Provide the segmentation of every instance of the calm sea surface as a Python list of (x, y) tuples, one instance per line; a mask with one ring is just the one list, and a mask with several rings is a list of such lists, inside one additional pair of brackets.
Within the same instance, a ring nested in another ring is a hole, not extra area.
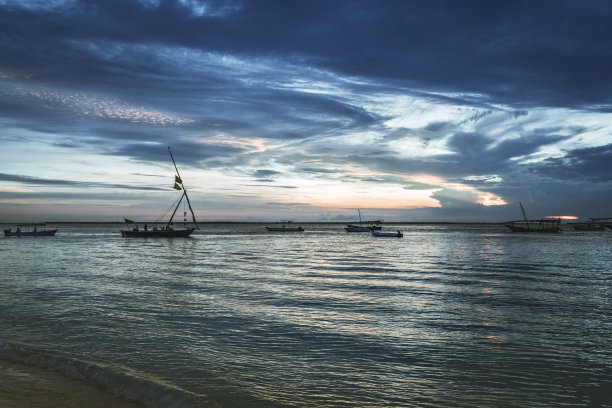
[(71, 377), (82, 378), (153, 407), (391, 407), (612, 406), (612, 232), (565, 232), (558, 235), (509, 233), (499, 225), (386, 225), (384, 229), (404, 231), (404, 238), (376, 238), (364, 233), (345, 233), (341, 224), (304, 224), (304, 233), (270, 233), (260, 224), (206, 224), (189, 239), (120, 238), (120, 224), (57, 224), (58, 235), (46, 238), (0, 238), (0, 358), (56, 369)]

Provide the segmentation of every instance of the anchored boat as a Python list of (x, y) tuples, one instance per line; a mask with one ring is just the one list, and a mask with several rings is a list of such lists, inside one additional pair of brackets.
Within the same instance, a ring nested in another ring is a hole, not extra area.
[(403, 234), (399, 230), (395, 232), (391, 232), (374, 230), (370, 233), (375, 237), (395, 237), (399, 238), (403, 237)]
[(347, 224), (345, 228), (346, 232), (369, 232), (375, 230), (379, 230), (383, 227), (379, 224), (382, 224), (382, 220), (368, 221), (362, 221), (361, 211), (358, 209), (359, 219), (359, 225), (351, 224)]
[(519, 203), (523, 216), (523, 220), (515, 221), (511, 221), (504, 223), (507, 228), (514, 232), (550, 233), (557, 233), (561, 230), (560, 225), (561, 220), (558, 218), (531, 220), (527, 219), (522, 203)]
[(27, 224), (18, 224), (16, 230), (14, 231), (10, 228), (4, 230), (4, 235), (7, 237), (38, 236), (53, 236), (57, 233), (57, 229), (46, 229), (46, 223), (31, 223)]
[(601, 221), (611, 220), (612, 218), (590, 218), (590, 221), (586, 223), (577, 223), (573, 225), (573, 229), (577, 231), (602, 231), (607, 228), (612, 230), (612, 224), (609, 222), (603, 222)]
[[(187, 194), (187, 190), (185, 187), (181, 178), (170, 148), (168, 146), (168, 150), (176, 171), (174, 189), (183, 192), (172, 207), (168, 207), (174, 209), (169, 219), (165, 225), (161, 221), (169, 211), (167, 211), (158, 218), (151, 227), (147, 224), (141, 229), (136, 222), (125, 218), (124, 219), (128, 227), (134, 227), (131, 229), (121, 230), (122, 237), (161, 237), (170, 238), (189, 237), (195, 230), (199, 228)], [(183, 199), (187, 202), (195, 227), (187, 227), (186, 222), (187, 212), (183, 212), (185, 224), (184, 228), (180, 229), (174, 229), (173, 224), (173, 219)]]
[(300, 226), (295, 227), (289, 226), (287, 226), (287, 224), (291, 224), (293, 222), (288, 220), (286, 221), (279, 221), (282, 225), (279, 227), (272, 227), (268, 226), (264, 227), (269, 231), (274, 232), (303, 232), (304, 228)]

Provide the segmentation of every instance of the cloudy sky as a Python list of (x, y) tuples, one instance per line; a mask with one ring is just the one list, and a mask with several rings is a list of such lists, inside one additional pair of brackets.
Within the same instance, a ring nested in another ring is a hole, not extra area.
[(391, 1), (87, 0), (0, 0), (0, 221), (154, 219), (174, 198), (174, 171), (166, 146), (171, 146), (199, 221), (254, 220), (338, 221), (356, 219), (358, 207), (369, 218), (402, 221), (502, 221), (521, 218), (518, 202), (522, 202), (531, 218), (571, 214), (580, 218), (612, 216), (612, 4), (608, 1), (465, 1), (409, 0)]

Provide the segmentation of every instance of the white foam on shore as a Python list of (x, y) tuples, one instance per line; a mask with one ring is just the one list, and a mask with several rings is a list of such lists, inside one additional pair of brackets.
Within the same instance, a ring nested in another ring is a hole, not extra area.
[(178, 387), (140, 372), (128, 368), (84, 361), (72, 358), (53, 355), (49, 353), (14, 344), (0, 344), (0, 359), (52, 370), (60, 373), (69, 378), (80, 380), (99, 387), (114, 395), (120, 396), (130, 401), (134, 401), (143, 404), (149, 408), (181, 408), (218, 406), (203, 395), (189, 392)]

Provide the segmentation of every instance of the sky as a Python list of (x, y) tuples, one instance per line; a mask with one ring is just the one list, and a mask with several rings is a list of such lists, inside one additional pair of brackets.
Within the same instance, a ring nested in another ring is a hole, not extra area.
[(0, 221), (119, 221), (123, 218), (154, 220), (180, 193), (173, 189), (175, 172), (167, 150), (171, 147), (198, 221), (355, 221), (360, 208), (365, 218), (415, 222), (498, 222), (522, 218), (520, 202), (531, 219), (549, 216), (612, 217), (612, 4), (608, 1), (500, 1), (220, 0), (0, 0)]

